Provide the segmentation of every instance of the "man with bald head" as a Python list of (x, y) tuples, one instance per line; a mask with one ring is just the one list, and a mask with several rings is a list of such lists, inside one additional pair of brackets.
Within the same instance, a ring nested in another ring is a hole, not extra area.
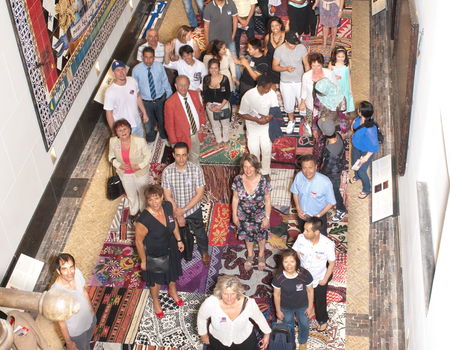
[(155, 62), (163, 63), (164, 61), (164, 48), (165, 50), (164, 44), (163, 44), (159, 42), (159, 35), (157, 30), (155, 29), (148, 29), (146, 34), (146, 38), (147, 42), (140, 46), (139, 45), (137, 56), (137, 60), (141, 62), (142, 62), (142, 57), (143, 49), (146, 47), (151, 47), (154, 49), (155, 53)]
[(184, 75), (179, 75), (175, 81), (176, 92), (166, 102), (164, 108), (165, 127), (170, 143), (173, 145), (179, 142), (185, 142), (189, 148), (189, 161), (199, 164), (200, 144), (203, 140), (203, 132), (206, 121), (205, 113), (198, 92), (189, 89), (190, 85), (190, 81), (188, 77)]

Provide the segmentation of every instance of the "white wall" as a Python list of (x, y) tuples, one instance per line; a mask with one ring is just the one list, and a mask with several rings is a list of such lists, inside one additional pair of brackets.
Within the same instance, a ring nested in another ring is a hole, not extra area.
[[(0, 1), (0, 33), (2, 33), (2, 42), (0, 46), (0, 104), (2, 110), (0, 120), (0, 154), (3, 154), (1, 165), (0, 198), (0, 281), (6, 271), (56, 165), (52, 164), (50, 154), (46, 152), (41, 135), (37, 118), (16, 42), (6, 1)], [(98, 80), (95, 68), (93, 68), (75, 101), (54, 143), (55, 150), (58, 157), (62, 154), (70, 136)], [(117, 44), (132, 14), (130, 7), (127, 5), (109, 38), (99, 58), (101, 70), (105, 69), (109, 59)], [(139, 1), (134, 0), (134, 9)]]
[[(449, 91), (450, 72), (446, 64), (450, 51), (445, 45), (448, 19), (444, 16), (450, 12), (450, 2), (446, 0), (435, 0), (432, 7), (427, 0), (415, 0), (420, 32), (424, 30), (420, 48), (420, 55), (417, 59), (409, 145), (406, 173), (404, 177), (399, 177), (400, 220), (404, 291), (405, 330), (407, 338), (407, 348), (420, 350), (442, 348), (444, 340), (441, 325), (445, 324), (450, 310), (445, 298), (448, 275), (450, 240), (443, 232), (449, 233), (450, 226), (448, 220), (444, 231), (444, 220), (449, 198), (449, 165), (446, 161), (450, 148), (445, 149), (444, 132), (449, 135), (448, 125), (444, 127), (441, 119), (445, 114), (450, 117)], [(416, 186), (417, 180), (428, 183), (433, 242), (436, 259), (436, 270), (428, 314), (425, 307), (425, 303)]]

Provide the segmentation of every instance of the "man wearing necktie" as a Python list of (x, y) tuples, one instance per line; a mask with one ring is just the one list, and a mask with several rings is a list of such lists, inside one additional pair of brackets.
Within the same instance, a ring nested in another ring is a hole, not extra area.
[(155, 61), (155, 53), (153, 47), (144, 47), (142, 57), (143, 62), (139, 64), (133, 69), (132, 76), (137, 80), (140, 91), (149, 120), (145, 123), (146, 139), (151, 149), (156, 138), (155, 126), (158, 125), (158, 129), (160, 134), (160, 138), (170, 147), (164, 124), (164, 103), (172, 94), (172, 90), (170, 85), (164, 68), (162, 64)]
[(199, 95), (196, 91), (189, 90), (190, 82), (188, 77), (183, 75), (179, 75), (176, 80), (175, 86), (177, 91), (166, 101), (164, 109), (165, 125), (169, 141), (173, 145), (179, 142), (185, 142), (189, 148), (189, 161), (199, 164), (200, 145), (203, 141), (203, 132), (206, 121), (205, 113)]

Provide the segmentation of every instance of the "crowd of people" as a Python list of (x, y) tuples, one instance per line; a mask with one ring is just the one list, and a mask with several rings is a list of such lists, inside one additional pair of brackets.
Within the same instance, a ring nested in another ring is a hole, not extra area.
[[(245, 241), (247, 252), (244, 270), (253, 269), (257, 249), (256, 268), (261, 271), (266, 268), (264, 249), (270, 231), (271, 191), (270, 171), (272, 147), (271, 128), (283, 116), (276, 96), (279, 88), (287, 118), (285, 134), (293, 134), (296, 125), (295, 112), (297, 108), (301, 117), (299, 136), (308, 136), (314, 140), (314, 154), (301, 157), (301, 170), (294, 178), (290, 189), (298, 218), (299, 235), (292, 248), (281, 251), (280, 265), (272, 281), (274, 303), (278, 319), (293, 326), (299, 322), (298, 342), (301, 350), (306, 348), (309, 332), (309, 320), (314, 308), (319, 331), (326, 331), (328, 319), (326, 299), (327, 289), (335, 264), (335, 245), (327, 236), (327, 213), (336, 207), (332, 222), (337, 223), (345, 217), (346, 210), (340, 189), (345, 162), (346, 133), (354, 106), (348, 53), (344, 47), (336, 47), (337, 26), (343, 12), (344, 0), (292, 0), (288, 1), (289, 23), (285, 23), (278, 17), (268, 15), (268, 2), (261, 0), (213, 0), (204, 7), (202, 0), (196, 0), (198, 11), (204, 22), (206, 52), (200, 52), (198, 41), (192, 35), (197, 22), (191, 0), (184, 0), (190, 26), (180, 26), (174, 39), (165, 44), (160, 43), (156, 29), (147, 30), (145, 43), (138, 48), (136, 65), (128, 77), (126, 65), (120, 61), (113, 62), (112, 69), (115, 79), (105, 94), (104, 108), (112, 136), (109, 145), (109, 160), (116, 169), (124, 187), (129, 204), (131, 224), (135, 225), (137, 251), (141, 260), (142, 278), (149, 285), (155, 314), (160, 319), (164, 318), (164, 312), (158, 299), (161, 285), (167, 284), (169, 294), (180, 308), (185, 304), (176, 289), (176, 282), (183, 273), (180, 254), (185, 249), (180, 230), (187, 227), (194, 233), (204, 266), (209, 266), (208, 239), (204, 228), (200, 204), (204, 193), (205, 179), (199, 160), (201, 146), (208, 118), (215, 138), (215, 150), (230, 150), (230, 122), (233, 117), (231, 99), (233, 91), (239, 95), (238, 117), (245, 123), (248, 152), (241, 158), (241, 170), (232, 183), (232, 222), (235, 226), (238, 238)], [(198, 330), (203, 342), (215, 349), (267, 349), (271, 330), (254, 300), (245, 296), (242, 284), (236, 276), (226, 276), (219, 279), (212, 295), (201, 306), (198, 316)], [(378, 150), (377, 126), (373, 116), (373, 105), (363, 100), (351, 125), (353, 136), (352, 164), (355, 174), (349, 184), (362, 180), (363, 187), (359, 199), (367, 198), (371, 190), (367, 169)], [(151, 155), (159, 132), (159, 137), (173, 152), (174, 162), (163, 170), (161, 185), (149, 185), (149, 168)], [(320, 9), (319, 15), (324, 37), (323, 46), (327, 46), (328, 31), (331, 27), (331, 60), (327, 69), (322, 53), (309, 53), (300, 40), (302, 34), (316, 34), (316, 9)], [(79, 289), (80, 299), (84, 298), (84, 281), (77, 277), (74, 258), (66, 255), (58, 257), (58, 288)], [(85, 337), (80, 342), (68, 322), (60, 325), (69, 348), (84, 349)], [(260, 5), (267, 30), (263, 41), (255, 38), (255, 6)], [(91, 331), (90, 314), (93, 307), (87, 302), (85, 317), (83, 334)], [(250, 319), (256, 323), (264, 335), (258, 343)], [(241, 54), (241, 36), (245, 31), (247, 39), (245, 54)]]

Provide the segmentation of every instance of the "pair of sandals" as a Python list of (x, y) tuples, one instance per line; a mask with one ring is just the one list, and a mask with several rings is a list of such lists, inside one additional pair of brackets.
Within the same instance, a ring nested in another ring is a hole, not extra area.
[[(251, 256), (247, 256), (244, 266), (245, 270), (248, 271), (252, 268), (252, 264), (254, 256), (253, 255)], [(266, 267), (265, 258), (263, 257), (258, 256), (258, 270), (262, 271)]]
[[(364, 199), (371, 193), (360, 192), (360, 194), (358, 196), (359, 199)], [(351, 184), (353, 184), (357, 182), (358, 180), (354, 177), (349, 180), (350, 185)]]

